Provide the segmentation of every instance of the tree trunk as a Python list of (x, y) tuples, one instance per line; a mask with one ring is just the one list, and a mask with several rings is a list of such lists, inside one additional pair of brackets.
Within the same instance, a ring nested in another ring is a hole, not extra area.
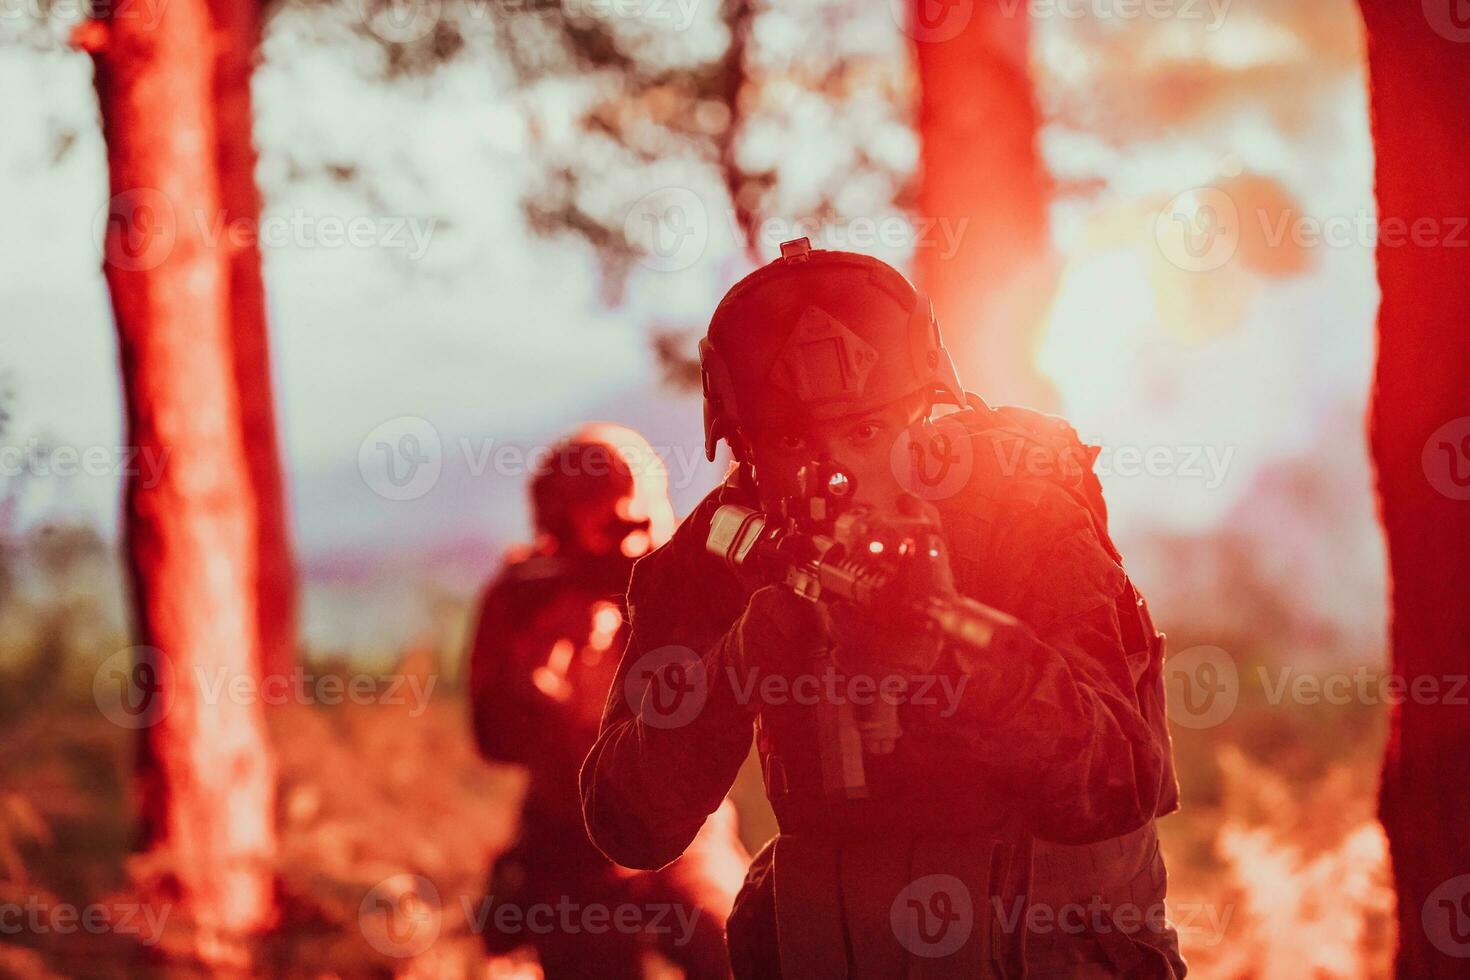
[(1034, 354), (1053, 289), (1055, 273), (1049, 243), (1047, 212), (1050, 184), (1036, 144), (1039, 121), (1028, 64), (1030, 26), (1025, 4), (1007, 4), (999, 0), (974, 0), (974, 4), (913, 0), (908, 33), (914, 38), (919, 89), (917, 123), (921, 147), (917, 210), (922, 219), (936, 223), (915, 250), (918, 285), (929, 294), (963, 382), (989, 400), (1048, 407), (1055, 397), (1050, 385), (1036, 369)]
[[(1465, 977), (1470, 943), (1470, 789), (1460, 761), (1470, 754), (1470, 715), (1452, 678), (1470, 673), (1470, 604), (1465, 599), (1470, 573), (1470, 239), (1463, 224), (1470, 208), (1470, 22), (1452, 20), (1455, 4), (1424, 5), (1397, 0), (1362, 0), (1367, 30), (1379, 222), (1378, 267), (1382, 298), (1371, 435), (1392, 586), (1392, 672), (1407, 681), (1409, 696), (1392, 709), (1380, 804), (1396, 881), (1399, 933), (1396, 971), (1401, 978)], [(1438, 695), (1416, 696), (1415, 682), (1435, 685)]]
[[(233, 364), (249, 478), (256, 499), (255, 546), (257, 554), (256, 589), (263, 672), (268, 675), (289, 673), (295, 665), (296, 585), (292, 562), (273, 397), (261, 255), (255, 235), (225, 236), (220, 245), (228, 251)], [(250, 231), (259, 227), (261, 200), (255, 181), (257, 155), (252, 141), (253, 119), (250, 85), (260, 38), (260, 5), (254, 0), (211, 0), (209, 7), (217, 42), (213, 87), (217, 170), (225, 228), (236, 222)]]
[(118, 332), (129, 444), (167, 459), (159, 478), (128, 477), (123, 530), (138, 634), (156, 652), (145, 666), (151, 715), (143, 727), (138, 772), (144, 842), (177, 895), (173, 912), (196, 926), (196, 954), (216, 959), (233, 939), (271, 922), (274, 773), (258, 697), (259, 641), (255, 594), (255, 506), (241, 428), (232, 352), (230, 266), (228, 254), (210, 242), (211, 222), (223, 206), (216, 157), (217, 121), (212, 96), (215, 36), (205, 0), (170, 0), (155, 23), (121, 12), (79, 30), (79, 43), (93, 51), (112, 196), (106, 234), (104, 266)]

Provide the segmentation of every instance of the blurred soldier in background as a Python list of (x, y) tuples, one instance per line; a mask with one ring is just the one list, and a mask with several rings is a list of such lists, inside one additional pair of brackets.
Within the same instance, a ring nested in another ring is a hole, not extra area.
[[(588, 831), (608, 856), (632, 867), (657, 868), (677, 858), (727, 792), (754, 736), (781, 834), (756, 856), (727, 928), (735, 974), (745, 978), (940, 977), (1179, 978), (1186, 970), (1164, 912), (1165, 874), (1153, 822), (1179, 805), (1163, 701), (1163, 640), (1120, 564), (1093, 467), (1096, 455), (1065, 422), (1019, 409), (994, 410), (962, 390), (927, 302), (893, 267), (861, 254), (812, 250), (804, 239), (782, 245), (782, 257), (736, 284), (715, 310), (702, 349), (707, 454), (727, 440), (737, 465), (665, 545), (636, 565), (628, 595), (632, 634), (616, 686), (647, 676), (640, 696), (612, 697), (580, 779)], [(994, 630), (955, 631), (955, 609), (975, 610)], [(868, 601), (852, 583), (866, 583), (890, 601)]]
[[(491, 906), (483, 928), (487, 950), (500, 955), (526, 945), (534, 946), (548, 980), (567, 977), (641, 978), (645, 951), (656, 949), (694, 978), (726, 977), (729, 973), (723, 926), (749, 857), (735, 836), (733, 808), (727, 803), (712, 816), (686, 857), (657, 873), (631, 871), (609, 862), (588, 840), (578, 800), (578, 769), (592, 742), (627, 636), (624, 596), (633, 561), (669, 538), (675, 524), (663, 462), (639, 434), (617, 425), (591, 424), (554, 447), (534, 471), (530, 492), (538, 540), (521, 554), (512, 555), (483, 598), (469, 666), (472, 723), (479, 748), (488, 760), (527, 767), (529, 780), (518, 841), (494, 863), (490, 880)], [(519, 914), (497, 920), (498, 906), (513, 906)]]

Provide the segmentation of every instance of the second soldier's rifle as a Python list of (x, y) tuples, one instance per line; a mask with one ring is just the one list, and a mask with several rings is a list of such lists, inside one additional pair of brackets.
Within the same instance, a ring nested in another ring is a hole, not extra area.
[[(825, 607), (851, 605), (881, 625), (912, 624), (914, 632), (930, 634), (934, 642), (980, 651), (988, 648), (998, 629), (1015, 626), (1017, 621), (1005, 613), (956, 593), (949, 583), (948, 559), (938, 526), (924, 516), (916, 498), (900, 499), (900, 519), (885, 522), (851, 503), (856, 484), (851, 476), (829, 460), (818, 460), (800, 469), (797, 494), (781, 501), (774, 515), (733, 504), (722, 505), (714, 513), (706, 543), (708, 551), (722, 559), (744, 581), (783, 585), (802, 598)], [(824, 783), (829, 794), (847, 798), (867, 796), (863, 757), (890, 753), (899, 732), (895, 703), (879, 699), (868, 705), (818, 704)], [(813, 651), (815, 661), (831, 661), (831, 649)]]

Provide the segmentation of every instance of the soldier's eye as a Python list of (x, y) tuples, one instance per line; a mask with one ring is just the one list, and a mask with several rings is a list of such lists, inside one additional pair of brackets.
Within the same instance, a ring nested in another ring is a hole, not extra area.
[(881, 430), (881, 426), (873, 422), (865, 422), (856, 427), (854, 431), (856, 439), (863, 442), (869, 441), (877, 436)]
[(788, 435), (783, 435), (778, 438), (777, 443), (782, 452), (793, 453), (801, 451), (805, 446), (805, 441), (799, 437)]

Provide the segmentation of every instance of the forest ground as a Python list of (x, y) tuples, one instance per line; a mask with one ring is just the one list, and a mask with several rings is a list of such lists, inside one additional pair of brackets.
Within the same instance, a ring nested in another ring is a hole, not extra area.
[[(280, 769), (278, 892), (282, 925), (252, 950), (256, 974), (297, 977), (497, 977), (538, 975), (529, 957), (491, 962), (483, 956), (468, 912), (483, 898), (487, 866), (513, 836), (523, 779), (516, 770), (485, 764), (473, 751), (462, 693), (445, 683), (425, 706), (366, 704), (271, 706), (267, 714)], [(1372, 817), (1384, 724), (1379, 706), (1276, 703), (1245, 669), (1240, 704), (1224, 723), (1206, 730), (1174, 729), (1184, 808), (1160, 823), (1171, 876), (1170, 907), (1196, 978), (1386, 977), (1393, 937), (1383, 837)], [(91, 698), (90, 675), (83, 668), (26, 692), (27, 676), (11, 673), (0, 714), (0, 909), (127, 909), (164, 868), (126, 856), (135, 831), (130, 771), (135, 734), (108, 721)], [(169, 921), (153, 932), (135, 909), (131, 929), (50, 928), (0, 927), (0, 976), (183, 977), (203, 974), (165, 956), (188, 941)], [(434, 942), (409, 957), (382, 940), (383, 924), (364, 903), (375, 887), (396, 879), (430, 881), (439, 901), (432, 911)], [(743, 778), (737, 793), (746, 843), (753, 851), (774, 828), (753, 781)], [(397, 665), (395, 672), (436, 670), (422, 659)], [(314, 671), (347, 670), (340, 661)]]

